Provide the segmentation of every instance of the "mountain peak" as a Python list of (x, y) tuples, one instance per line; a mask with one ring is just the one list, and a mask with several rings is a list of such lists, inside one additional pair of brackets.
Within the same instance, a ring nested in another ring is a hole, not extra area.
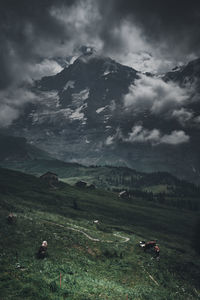
[(81, 54), (75, 61), (83, 63), (87, 63), (97, 61), (99, 62), (100, 60), (102, 63), (107, 62), (112, 62), (116, 64), (118, 63), (116, 62), (109, 57), (103, 55), (94, 49), (95, 48), (89, 47), (84, 47), (82, 51), (81, 50)]
[(95, 48), (91, 46), (86, 46), (84, 45), (80, 47), (79, 50), (82, 55), (89, 55), (93, 54), (97, 52)]

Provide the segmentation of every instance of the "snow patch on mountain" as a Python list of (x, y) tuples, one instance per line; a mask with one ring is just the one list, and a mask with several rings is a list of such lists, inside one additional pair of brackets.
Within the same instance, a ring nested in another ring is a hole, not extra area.
[(32, 120), (32, 125), (36, 125), (48, 123), (52, 123), (52, 124), (58, 121), (64, 117), (64, 119), (69, 119), (69, 118), (72, 113), (72, 112), (68, 107), (67, 109), (53, 110), (45, 109), (41, 111), (37, 112), (35, 112), (33, 111), (29, 116)]
[(37, 96), (40, 101), (43, 100), (42, 102), (46, 107), (51, 108), (59, 107), (60, 105), (58, 92), (56, 91), (51, 91), (47, 92), (42, 92)]
[[(43, 101), (37, 104), (37, 108), (32, 110), (28, 117), (31, 122), (33, 126), (47, 123), (48, 124), (56, 124), (60, 121), (64, 122), (68, 121), (72, 122), (73, 121), (78, 120), (85, 124), (87, 119), (85, 117), (83, 110), (87, 108), (87, 104), (85, 101), (89, 95), (89, 90), (88, 88), (76, 93), (72, 94), (72, 104), (65, 108), (60, 108), (60, 105), (58, 92), (54, 91), (48, 92), (41, 92), (39, 96)], [(74, 87), (75, 81), (68, 81), (65, 87), (66, 89)]]
[(108, 136), (105, 142), (106, 145), (108, 146), (113, 144), (114, 142), (114, 136)]
[(85, 107), (83, 104), (82, 106), (78, 108), (74, 111), (72, 112), (70, 116), (69, 115), (70, 120), (74, 121), (75, 120), (80, 120), (84, 121), (82, 122), (84, 125), (87, 119), (85, 117), (84, 112), (83, 114), (82, 109), (86, 108)]
[(108, 121), (111, 117), (111, 115), (104, 115), (104, 121), (102, 122), (107, 123)]
[(105, 110), (107, 107), (106, 105), (105, 107), (101, 107), (96, 110), (97, 115), (98, 114)]
[(71, 58), (69, 62), (69, 64), (72, 64), (78, 59), (79, 55), (76, 55), (72, 57)]
[(63, 89), (63, 91), (65, 91), (69, 88), (73, 89), (75, 84), (75, 81), (70, 81), (72, 80), (68, 81), (65, 85)]
[(109, 70), (105, 70), (107, 71), (104, 71), (103, 76), (105, 76), (111, 73)]
[(73, 102), (72, 100), (72, 105), (77, 108), (81, 106), (82, 104), (83, 106), (84, 101), (88, 99), (90, 90), (88, 89), (90, 88), (87, 88), (83, 90), (78, 93), (74, 93), (72, 94)]

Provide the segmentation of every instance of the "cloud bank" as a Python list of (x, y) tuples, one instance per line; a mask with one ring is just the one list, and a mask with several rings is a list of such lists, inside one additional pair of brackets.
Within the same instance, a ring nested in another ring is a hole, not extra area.
[(140, 125), (137, 125), (133, 127), (131, 132), (129, 133), (128, 138), (124, 138), (124, 141), (133, 143), (134, 142), (139, 142), (141, 143), (148, 142), (154, 145), (163, 144), (176, 145), (188, 142), (189, 141), (189, 137), (184, 131), (180, 130), (181, 131), (175, 130), (173, 131), (169, 134), (162, 134), (160, 130), (158, 129), (149, 130), (144, 128)]
[(122, 62), (140, 70), (160, 72), (170, 68), (176, 63), (184, 62), (200, 55), (200, 45), (199, 36), (200, 20), (199, 16), (200, 10), (200, 1), (193, 0), (192, 4), (185, 0), (175, 2), (171, 0), (164, 1), (154, 0), (129, 0), (125, 1), (119, 0), (102, 1), (94, 0), (37, 0), (33, 1), (29, 0), (1, 0), (0, 5), (0, 60), (2, 71), (0, 77), (0, 88), (4, 88), (12, 83), (28, 77), (32, 77), (30, 65), (58, 56), (65, 57), (72, 54), (83, 44), (94, 46), (104, 54), (108, 54)]
[(11, 88), (4, 91), (0, 91), (0, 127), (5, 127), (9, 126), (12, 122), (20, 116), (20, 112), (23, 110), (24, 104), (28, 103), (29, 102), (34, 102), (38, 100), (39, 99), (35, 94), (28, 90), (23, 88), (17, 88), (13, 90)]
[(135, 112), (139, 112), (143, 110), (149, 110), (153, 114), (158, 115), (156, 114), (164, 113), (168, 114), (176, 108), (182, 107), (188, 100), (190, 95), (188, 90), (180, 87), (176, 84), (172, 82), (167, 82), (169, 83), (164, 82), (161, 78), (154, 77), (150, 77), (145, 75), (141, 75), (139, 79), (134, 83), (136, 84), (131, 85), (129, 89), (129, 93), (124, 97), (124, 103), (126, 108), (132, 108)]
[(119, 141), (130, 143), (148, 143), (155, 146), (160, 144), (177, 145), (189, 142), (190, 138), (183, 130), (174, 130), (167, 134), (162, 133), (159, 129), (155, 128), (151, 130), (144, 128), (143, 125), (142, 125), (137, 124), (132, 127), (131, 133), (130, 131), (127, 136), (124, 135), (119, 128), (117, 129), (115, 134), (112, 136), (108, 136), (105, 142), (106, 145), (109, 146), (114, 144)]
[(140, 78), (134, 82), (135, 83), (129, 87), (129, 93), (124, 96), (124, 105), (125, 109), (133, 114), (133, 116), (146, 112), (153, 116), (161, 117), (167, 120), (172, 119), (177, 121), (183, 126), (187, 126), (191, 120), (193, 122), (194, 117), (194, 113), (189, 107), (192, 101), (196, 101), (198, 99), (193, 99), (194, 86), (187, 86), (183, 88), (179, 86), (173, 82), (166, 82), (161, 79), (163, 78), (156, 77), (152, 77), (144, 75), (140, 75)]

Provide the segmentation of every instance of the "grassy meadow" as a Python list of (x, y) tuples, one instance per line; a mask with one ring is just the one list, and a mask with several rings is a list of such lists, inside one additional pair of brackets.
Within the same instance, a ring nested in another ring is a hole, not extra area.
[[(0, 300), (36, 299), (69, 300), (111, 299), (120, 300), (132, 299), (137, 300), (200, 299), (200, 258), (194, 250), (195, 227), (200, 215), (198, 211), (175, 208), (134, 196), (128, 199), (120, 199), (117, 193), (100, 189), (93, 190), (76, 188), (62, 182), (55, 188), (49, 186), (39, 178), (15, 171), (0, 169), (0, 233), (1, 237), (0, 252)], [(150, 240), (157, 239), (161, 250), (160, 261), (155, 260), (152, 253), (146, 253), (138, 246), (139, 240)], [(43, 260), (35, 258), (37, 251), (43, 240), (48, 240), (48, 256)], [(16, 223), (8, 224), (6, 218), (10, 211), (16, 215)], [(99, 224), (94, 224), (93, 220), (99, 220)]]

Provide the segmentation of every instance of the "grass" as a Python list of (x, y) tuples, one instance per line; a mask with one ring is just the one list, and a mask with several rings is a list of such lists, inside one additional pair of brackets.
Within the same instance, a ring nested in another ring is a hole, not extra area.
[(80, 177), (76, 176), (74, 177), (64, 178), (60, 178), (62, 181), (66, 183), (71, 185), (75, 185), (76, 183), (77, 182), (81, 180), (87, 182), (87, 184), (92, 184), (94, 182), (94, 178), (90, 176), (82, 176)]
[[(199, 217), (198, 212), (172, 208), (137, 197), (126, 200), (120, 199), (117, 194), (99, 189), (93, 190), (81, 189), (62, 183), (55, 189), (51, 188), (41, 180), (30, 175), (4, 169), (0, 169), (0, 226), (1, 230), (0, 261), (0, 300), (37, 299), (69, 300), (110, 299), (159, 300), (200, 299), (199, 274), (200, 261), (192, 246), (192, 239), (196, 222)], [(139, 248), (138, 243), (142, 239), (158, 239), (161, 250), (160, 263), (153, 259), (151, 253), (145, 253)], [(43, 240), (48, 240), (48, 257), (43, 260), (36, 259), (37, 250)], [(6, 217), (11, 210), (17, 215), (17, 223), (11, 225), (6, 223)], [(85, 234), (86, 234), (101, 241), (92, 241)], [(73, 208), (73, 200), (76, 200), (78, 209)], [(95, 225), (92, 220), (99, 219), (99, 224)], [(126, 244), (121, 236), (130, 239)]]
[(159, 185), (153, 185), (148, 187), (144, 187), (143, 190), (149, 192), (156, 193), (154, 194), (160, 193), (164, 193), (162, 192), (166, 193), (168, 192), (167, 185), (161, 184)]

